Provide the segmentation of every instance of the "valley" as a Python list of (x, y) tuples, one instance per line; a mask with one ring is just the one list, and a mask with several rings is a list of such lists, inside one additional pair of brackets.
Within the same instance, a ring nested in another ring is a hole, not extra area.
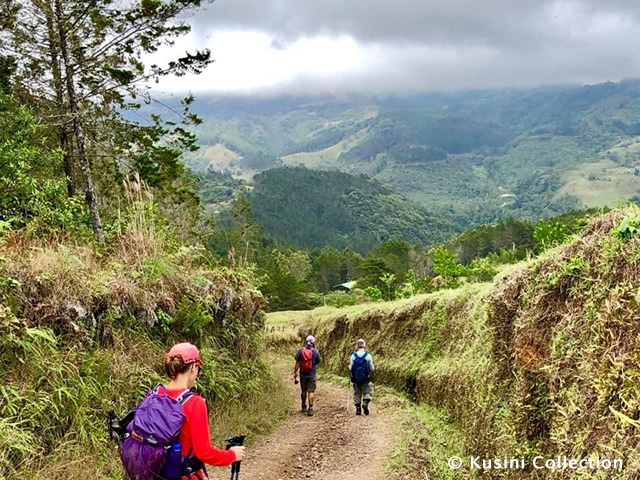
[[(308, 100), (279, 99), (244, 101), (240, 99), (223, 101), (224, 114), (216, 114), (215, 103), (203, 98), (195, 108), (206, 120), (197, 130), (203, 149), (186, 160), (198, 173), (210, 168), (250, 182), (255, 175), (265, 170), (287, 166), (324, 170), (336, 170), (355, 175), (364, 174), (442, 216), (447, 216), (459, 228), (473, 227), (511, 216), (530, 219), (553, 216), (572, 209), (609, 206), (640, 196), (640, 184), (635, 172), (640, 166), (639, 131), (640, 119), (640, 82), (628, 81), (578, 87), (571, 86), (523, 90), (483, 91), (444, 95), (424, 95), (412, 98), (334, 100), (329, 98)], [(514, 194), (510, 201), (504, 202), (504, 194)]]

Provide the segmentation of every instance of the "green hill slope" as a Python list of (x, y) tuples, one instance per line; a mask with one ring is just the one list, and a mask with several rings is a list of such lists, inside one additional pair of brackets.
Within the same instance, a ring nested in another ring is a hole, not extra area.
[(404, 239), (410, 242), (427, 244), (447, 239), (453, 232), (453, 226), (441, 217), (410, 201), (379, 183), (362, 176), (354, 176), (334, 171), (315, 171), (302, 168), (281, 168), (267, 171), (254, 177), (254, 191), (248, 196), (256, 220), (272, 235), (289, 243), (310, 248), (331, 245), (340, 249), (348, 247), (360, 252), (365, 252), (382, 241), (395, 237)]
[(618, 201), (640, 196), (640, 149), (637, 137), (640, 133), (640, 81), (628, 81), (580, 87), (570, 86), (526, 90), (482, 91), (377, 100), (357, 99), (339, 102), (331, 99), (283, 99), (215, 102), (200, 99), (196, 109), (206, 120), (197, 134), (205, 145), (219, 145), (214, 149), (203, 149), (189, 161), (196, 168), (213, 167), (247, 179), (261, 171), (282, 165), (307, 167), (321, 170), (334, 169), (373, 177), (411, 199), (464, 226), (476, 226), (506, 216), (533, 218), (556, 215), (570, 209), (614, 205)]

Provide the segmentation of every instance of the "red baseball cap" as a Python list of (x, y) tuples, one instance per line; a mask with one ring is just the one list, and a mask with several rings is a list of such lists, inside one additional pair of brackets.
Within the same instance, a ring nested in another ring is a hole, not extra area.
[(169, 356), (180, 356), (185, 364), (188, 364), (196, 362), (199, 366), (203, 366), (203, 362), (202, 362), (198, 348), (194, 345), (187, 342), (183, 342), (173, 346), (168, 353)]

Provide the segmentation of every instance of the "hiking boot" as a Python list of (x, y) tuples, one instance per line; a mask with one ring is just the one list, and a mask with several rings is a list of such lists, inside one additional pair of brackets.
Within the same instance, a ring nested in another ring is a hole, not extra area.
[(303, 412), (307, 411), (307, 406), (306, 404), (302, 404), (301, 409), (302, 413)]
[(311, 405), (308, 409), (308, 411), (307, 415), (309, 416), (313, 416), (313, 408)]
[(364, 413), (364, 414), (368, 416), (369, 414), (369, 409), (367, 404), (364, 404), (362, 408)]
[(361, 415), (362, 412), (361, 407), (359, 404), (357, 405), (356, 406), (356, 415)]

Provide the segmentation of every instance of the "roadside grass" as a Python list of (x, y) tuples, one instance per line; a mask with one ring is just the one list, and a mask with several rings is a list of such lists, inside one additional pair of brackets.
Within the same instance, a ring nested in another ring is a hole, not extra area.
[(265, 320), (265, 327), (268, 333), (272, 327), (276, 327), (276, 331), (289, 330), (297, 330), (298, 327), (304, 323), (304, 319), (309, 313), (309, 311), (306, 310), (302, 311), (280, 311), (267, 313)]
[(391, 301), (363, 303), (362, 304), (340, 307), (322, 306), (311, 310), (291, 311), (280, 311), (267, 313), (265, 323), (267, 327), (271, 326), (282, 327), (292, 330), (296, 330), (303, 326), (306, 326), (308, 321), (319, 321), (328, 320), (338, 315), (358, 315), (372, 309), (381, 309), (386, 310), (394, 307), (407, 305), (409, 303), (418, 302), (426, 297), (424, 294), (414, 296), (409, 299), (400, 299)]
[[(384, 302), (373, 302), (337, 308), (328, 306), (318, 307), (312, 310), (294, 311), (280, 311), (267, 313), (265, 321), (265, 340), (269, 348), (277, 350), (302, 342), (305, 336), (310, 333), (309, 326), (317, 323), (329, 320), (339, 315), (356, 316), (372, 310), (381, 311), (397, 306), (405, 305), (412, 302), (419, 302), (425, 295), (417, 295), (410, 298)], [(322, 343), (323, 339), (318, 339)]]
[[(469, 462), (465, 434), (452, 420), (445, 409), (426, 404), (416, 404), (405, 394), (387, 386), (375, 383), (373, 387), (373, 404), (383, 406), (401, 434), (397, 444), (389, 446), (389, 454), (385, 463), (385, 469), (390, 480), (411, 480), (433, 479), (442, 480), (471, 478), (468, 469)], [(327, 380), (344, 388), (351, 389), (351, 383), (347, 376), (334, 374), (320, 367), (319, 375), (323, 380)], [(464, 467), (456, 470), (448, 467), (447, 460), (453, 456), (462, 457)]]
[[(43, 331), (30, 344), (23, 340), (24, 364), (9, 375), (4, 376), (5, 382), (0, 391), (2, 400), (0, 426), (0, 478), (24, 478), (47, 479), (88, 478), (123, 479), (123, 471), (114, 446), (108, 439), (106, 427), (106, 412), (112, 408), (120, 415), (136, 405), (151, 386), (164, 381), (159, 364), (165, 352), (165, 344), (139, 335), (122, 336), (118, 332), (112, 346), (88, 351), (78, 348), (59, 348), (54, 336)], [(275, 372), (254, 363), (252, 372), (246, 379), (244, 370), (237, 365), (215, 366), (215, 360), (209, 356), (196, 387), (208, 401), (212, 441), (222, 449), (225, 437), (231, 434), (246, 434), (250, 445), (256, 437), (270, 432), (285, 419), (292, 402)], [(233, 393), (230, 388), (225, 396), (219, 389), (232, 380), (226, 373), (226, 369), (236, 369), (241, 375), (236, 379), (242, 384)], [(273, 364), (272, 357), (267, 356), (264, 364)]]
[(275, 428), (286, 419), (290, 408), (294, 405), (294, 401), (283, 384), (281, 372), (284, 367), (280, 357), (268, 351), (265, 355), (265, 363), (271, 366), (272, 370), (266, 372), (262, 386), (255, 392), (248, 395), (244, 395), (222, 405), (216, 406), (209, 411), (212, 442), (223, 445), (223, 439), (230, 435), (240, 434), (247, 435), (247, 444), (251, 445), (257, 437), (271, 433)]
[(306, 311), (281, 311), (266, 313), (265, 326), (265, 341), (267, 346), (271, 351), (283, 354), (287, 353), (295, 345), (301, 341), (298, 330), (304, 321)]
[[(391, 480), (404, 480), (409, 478), (413, 480), (437, 480), (462, 479), (473, 478), (468, 470), (469, 460), (467, 453), (466, 438), (464, 432), (459, 429), (443, 409), (428, 405), (417, 405), (404, 398), (401, 404), (396, 407), (398, 411), (396, 415), (402, 434), (399, 444), (394, 448), (394, 452), (387, 461), (387, 471)], [(464, 466), (459, 469), (451, 469), (446, 461), (453, 456), (461, 457)]]

